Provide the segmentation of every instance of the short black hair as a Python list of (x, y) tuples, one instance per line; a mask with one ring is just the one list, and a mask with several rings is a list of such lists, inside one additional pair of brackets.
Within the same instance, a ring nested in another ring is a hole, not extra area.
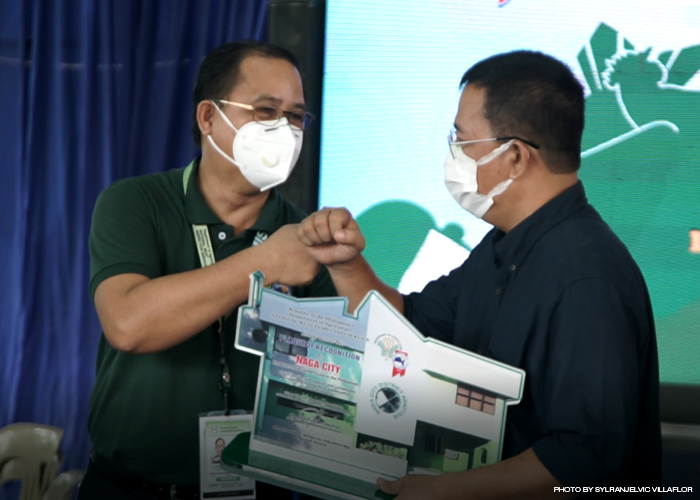
[(192, 115), (192, 135), (196, 145), (201, 146), (201, 135), (196, 116), (198, 104), (203, 100), (224, 98), (238, 83), (240, 78), (240, 70), (241, 64), (246, 57), (254, 56), (285, 60), (289, 62), (299, 70), (299, 64), (296, 58), (290, 51), (270, 43), (251, 40), (242, 40), (224, 44), (211, 51), (205, 58), (200, 66), (192, 97), (193, 110)]
[(577, 171), (580, 166), (581, 141), (584, 127), (585, 100), (583, 87), (567, 65), (555, 58), (540, 52), (519, 50), (492, 56), (475, 64), (461, 77), (460, 88), (470, 84), (485, 90), (484, 113), (496, 137), (517, 136), (540, 145), (539, 151), (549, 170), (554, 173), (569, 173)]

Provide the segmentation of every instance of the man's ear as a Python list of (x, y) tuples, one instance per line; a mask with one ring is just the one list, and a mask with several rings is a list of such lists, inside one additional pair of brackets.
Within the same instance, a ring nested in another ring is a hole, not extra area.
[(526, 172), (532, 161), (532, 156), (529, 147), (517, 140), (515, 140), (511, 147), (511, 153), (513, 156), (513, 160), (511, 164), (509, 178), (514, 180), (519, 178)]
[(198, 126), (203, 137), (211, 134), (213, 120), (213, 116), (216, 111), (214, 109), (215, 104), (210, 100), (203, 100), (197, 105), (196, 115)]

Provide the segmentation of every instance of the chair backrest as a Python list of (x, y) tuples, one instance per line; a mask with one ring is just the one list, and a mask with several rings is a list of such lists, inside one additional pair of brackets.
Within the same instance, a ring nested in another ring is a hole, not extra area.
[(40, 500), (42, 496), (55, 476), (60, 466), (58, 450), (63, 434), (62, 428), (32, 423), (15, 423), (0, 429), (0, 485), (9, 481), (20, 481), (22, 486), (20, 500)]
[(74, 493), (75, 488), (84, 476), (84, 471), (80, 470), (70, 470), (62, 473), (53, 480), (44, 494), (41, 500), (71, 500)]

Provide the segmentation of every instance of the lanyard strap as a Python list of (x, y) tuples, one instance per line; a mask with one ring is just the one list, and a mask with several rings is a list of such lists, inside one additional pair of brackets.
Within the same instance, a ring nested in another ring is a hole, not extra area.
[[(225, 336), (223, 327), (226, 316), (223, 316), (218, 319), (218, 334), (220, 353), (221, 376), (219, 387), (223, 395), (225, 415), (229, 415), (230, 411), (230, 395), (232, 391), (231, 377), (229, 368), (226, 360), (225, 343)], [(192, 228), (202, 268), (206, 267), (215, 263), (215, 256), (207, 224), (193, 224)], [(183, 189), (186, 196), (188, 180), (191, 173), (192, 165), (188, 165), (183, 174)]]

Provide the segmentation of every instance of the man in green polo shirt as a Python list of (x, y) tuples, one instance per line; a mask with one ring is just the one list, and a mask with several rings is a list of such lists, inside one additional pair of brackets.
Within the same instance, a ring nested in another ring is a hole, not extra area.
[[(253, 410), (259, 358), (237, 350), (233, 346), (237, 307), (248, 300), (249, 273), (262, 269), (267, 284), (289, 284), (295, 297), (336, 295), (326, 269), (320, 269), (296, 237), (294, 225), (305, 216), (272, 188), (286, 179), (298, 156), (303, 132), (313, 118), (305, 109), (302, 85), (296, 61), (290, 53), (274, 45), (255, 42), (234, 42), (215, 49), (202, 63), (193, 95), (193, 133), (203, 155), (185, 168), (119, 181), (100, 194), (95, 208), (90, 237), (91, 273), (90, 289), (103, 330), (98, 353), (96, 380), (91, 399), (88, 425), (95, 450), (80, 492), (80, 499), (163, 498), (199, 498), (198, 414), (226, 408)], [(258, 498), (291, 496), (290, 492), (259, 487)], [(230, 374), (231, 384), (221, 383)]]

